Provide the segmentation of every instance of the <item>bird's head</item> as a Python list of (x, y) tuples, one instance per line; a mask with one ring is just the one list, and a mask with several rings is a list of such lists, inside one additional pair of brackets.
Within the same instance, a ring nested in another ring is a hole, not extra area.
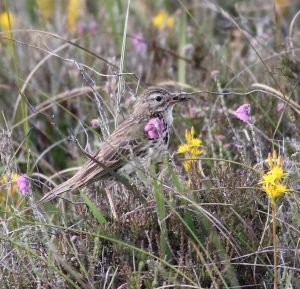
[(192, 97), (186, 93), (172, 93), (165, 89), (157, 87), (150, 87), (143, 92), (138, 98), (136, 103), (134, 107), (134, 115), (144, 115), (155, 116), (159, 114), (165, 114), (172, 113), (172, 108), (176, 103), (188, 101)]

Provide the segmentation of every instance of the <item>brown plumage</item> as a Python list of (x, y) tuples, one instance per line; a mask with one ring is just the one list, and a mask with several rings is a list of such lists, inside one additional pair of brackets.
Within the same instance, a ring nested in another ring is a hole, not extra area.
[[(147, 159), (150, 157), (152, 162), (157, 162), (168, 145), (170, 128), (172, 121), (172, 108), (175, 103), (185, 101), (191, 98), (185, 93), (171, 93), (164, 89), (155, 87), (150, 87), (139, 97), (134, 107), (133, 115), (122, 123), (111, 135), (102, 146), (96, 155), (87, 162), (75, 175), (65, 182), (59, 185), (45, 195), (38, 203), (43, 203), (49, 201), (61, 194), (68, 191), (74, 191), (80, 188), (97, 181), (115, 181), (115, 174), (130, 174), (136, 170), (135, 164)], [(145, 133), (144, 128), (149, 120), (156, 117), (160, 118), (164, 124), (164, 135), (155, 140), (149, 138), (149, 136)]]

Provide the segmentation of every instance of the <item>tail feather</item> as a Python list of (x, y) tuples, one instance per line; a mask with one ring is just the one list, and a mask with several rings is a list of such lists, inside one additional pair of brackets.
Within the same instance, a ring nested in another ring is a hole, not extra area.
[(45, 203), (54, 199), (58, 196), (66, 192), (75, 190), (77, 188), (72, 187), (72, 185), (71, 178), (65, 182), (57, 186), (53, 189), (44, 195), (38, 202), (38, 204), (40, 204)]
[(73, 191), (90, 183), (95, 177), (95, 176), (103, 171), (101, 167), (99, 169), (99, 167), (96, 162), (89, 161), (72, 177), (63, 183), (59, 185), (45, 195), (39, 200), (38, 204), (41, 204), (52, 200), (58, 196), (64, 193), (69, 191)]

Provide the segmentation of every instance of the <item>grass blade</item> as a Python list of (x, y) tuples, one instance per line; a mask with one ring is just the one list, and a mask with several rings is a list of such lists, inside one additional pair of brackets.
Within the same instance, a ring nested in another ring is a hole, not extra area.
[(103, 224), (107, 222), (106, 220), (100, 211), (87, 195), (82, 192), (81, 195), (85, 203), (89, 208), (94, 216), (100, 224)]
[[(160, 234), (160, 242), (161, 252), (164, 258), (166, 257), (168, 260), (171, 256), (171, 253), (168, 242), (168, 230), (166, 222), (166, 217), (167, 217), (164, 199), (162, 188), (163, 187), (159, 186), (156, 176), (153, 179), (153, 185), (154, 195), (156, 203), (156, 207), (158, 216), (158, 219), (161, 231)], [(155, 170), (153, 167), (153, 173), (155, 176)]]
[[(182, 12), (180, 18), (180, 26), (179, 33), (180, 37), (179, 39), (178, 54), (184, 56), (184, 50), (186, 43), (186, 13)], [(178, 58), (178, 81), (181, 83), (186, 83), (186, 63), (184, 59)]]

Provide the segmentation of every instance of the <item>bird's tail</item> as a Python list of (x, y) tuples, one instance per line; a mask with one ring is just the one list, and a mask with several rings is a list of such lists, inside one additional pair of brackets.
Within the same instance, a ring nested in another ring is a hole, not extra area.
[(73, 191), (82, 187), (92, 182), (96, 179), (95, 178), (97, 174), (101, 173), (102, 169), (101, 166), (99, 169), (98, 163), (93, 161), (88, 161), (80, 170), (79, 169), (75, 175), (63, 183), (59, 185), (53, 189), (45, 195), (39, 200), (38, 204), (41, 204), (49, 201), (66, 192), (68, 192)]
[(76, 189), (77, 188), (74, 184), (73, 178), (70, 178), (70, 179), (57, 186), (53, 189), (44, 195), (38, 202), (39, 205), (47, 202), (52, 200), (58, 196), (66, 192), (72, 191)]

